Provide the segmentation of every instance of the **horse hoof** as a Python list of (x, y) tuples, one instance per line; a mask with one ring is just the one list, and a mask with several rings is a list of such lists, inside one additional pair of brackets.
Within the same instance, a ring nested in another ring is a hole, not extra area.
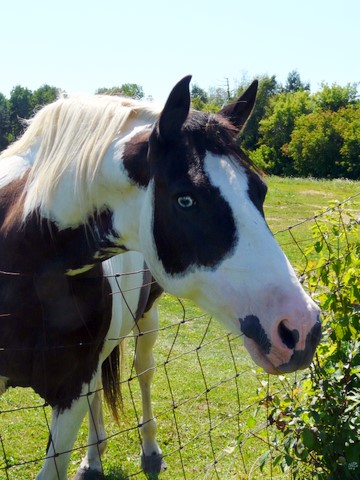
[(92, 469), (80, 467), (77, 472), (73, 480), (104, 480), (105, 478), (102, 472)]
[(141, 466), (144, 472), (148, 474), (158, 474), (166, 470), (167, 468), (166, 462), (165, 462), (163, 457), (162, 454), (155, 454), (148, 456), (142, 454), (141, 457)]

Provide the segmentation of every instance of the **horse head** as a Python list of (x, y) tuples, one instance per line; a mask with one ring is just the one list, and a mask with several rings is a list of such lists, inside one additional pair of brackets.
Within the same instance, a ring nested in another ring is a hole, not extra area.
[(192, 299), (201, 307), (219, 319), (230, 331), (244, 336), (245, 346), (256, 363), (263, 367), (267, 372), (277, 374), (308, 367), (320, 338), (319, 308), (304, 291), (286, 257), (271, 234), (264, 217), (263, 205), (267, 188), (260, 175), (251, 168), (237, 141), (237, 136), (245, 124), (254, 106), (257, 89), (256, 80), (238, 100), (226, 106), (217, 114), (192, 111), (190, 107), (189, 77), (185, 77), (173, 89), (158, 120), (153, 127), (149, 140), (148, 159), (150, 178), (141, 215), (140, 235), (142, 251), (153, 274), (162, 287), (173, 294)]

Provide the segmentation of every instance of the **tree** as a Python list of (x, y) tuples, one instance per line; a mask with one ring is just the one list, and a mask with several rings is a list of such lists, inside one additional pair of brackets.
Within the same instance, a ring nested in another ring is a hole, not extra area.
[[(258, 147), (260, 138), (259, 128), (260, 120), (264, 117), (270, 102), (270, 99), (280, 91), (280, 86), (277, 81), (275, 75), (271, 76), (263, 76), (259, 78), (259, 86), (254, 110), (243, 131), (240, 138), (243, 147), (248, 150), (254, 150)], [(246, 85), (244, 84), (237, 89), (236, 96), (237, 98), (246, 90)]]
[(208, 94), (200, 87), (196, 84), (193, 84), (191, 90), (191, 96), (192, 100), (196, 99), (196, 98), (200, 99), (203, 103), (207, 103), (208, 101)]
[(33, 111), (32, 93), (29, 89), (21, 87), (22, 86), (18, 85), (12, 89), (10, 96), (10, 119), (12, 127), (12, 134), (14, 138), (18, 137), (21, 132), (22, 132), (23, 128), (21, 124), (21, 119), (29, 119)]
[(115, 95), (120, 96), (130, 97), (136, 99), (141, 99), (144, 97), (144, 93), (143, 89), (140, 85), (133, 83), (127, 83), (122, 85), (119, 87), (117, 86), (110, 88), (103, 87), (96, 90), (95, 94)]
[(57, 99), (60, 93), (60, 89), (56, 87), (50, 86), (46, 84), (33, 92), (31, 102), (34, 109), (45, 105), (51, 103)]
[(10, 110), (10, 104), (4, 95), (0, 93), (0, 152), (7, 147), (11, 139), (12, 139), (11, 134)]
[(259, 130), (261, 146), (257, 150), (254, 160), (260, 161), (269, 173), (280, 175), (284, 174), (289, 175), (293, 174), (292, 158), (288, 154), (288, 143), (290, 142), (296, 119), (301, 116), (310, 113), (313, 109), (313, 104), (310, 97), (310, 93), (305, 90), (299, 90), (291, 93), (285, 91), (270, 98), (265, 117), (260, 121)]
[(335, 113), (330, 111), (317, 111), (298, 118), (288, 146), (288, 151), (294, 162), (294, 173), (301, 176), (312, 176), (318, 178), (334, 178), (338, 176), (339, 172), (337, 166), (337, 162), (340, 156), (340, 150), (342, 143), (341, 136), (337, 130), (335, 124)]
[(205, 111), (214, 113), (218, 112), (227, 101), (227, 94), (225, 90), (219, 87), (213, 87), (207, 92), (197, 85), (195, 84), (192, 88), (191, 92), (192, 108), (201, 111)]
[(95, 95), (109, 95), (122, 96), (122, 92), (120, 87), (115, 87), (115, 86), (110, 88), (104, 87), (99, 88), (95, 91)]
[(126, 83), (121, 86), (121, 89), (124, 96), (130, 97), (136, 99), (142, 99), (144, 96), (143, 88), (139, 85), (134, 83)]
[(350, 105), (335, 112), (330, 110), (317, 111), (297, 119), (295, 125), (288, 148), (289, 154), (293, 158), (295, 174), (302, 176), (313, 176), (319, 178), (339, 178), (344, 177), (356, 180), (360, 178), (360, 104)]
[(208, 100), (208, 104), (213, 106), (211, 108), (207, 108), (207, 110), (212, 111), (217, 111), (221, 109), (229, 100), (228, 99), (228, 95), (227, 90), (221, 87), (211, 87), (210, 89), (209, 87)]
[(208, 102), (208, 96), (206, 92), (196, 84), (194, 84), (191, 89), (191, 93), (192, 107), (197, 110), (204, 110), (205, 106)]
[(335, 123), (335, 129), (341, 137), (341, 144), (337, 161), (337, 176), (349, 178), (355, 180), (360, 180), (360, 104), (353, 105), (350, 105), (346, 108), (340, 109), (337, 113), (334, 119)]
[(289, 93), (294, 92), (305, 90), (310, 90), (310, 84), (308, 83), (303, 83), (301, 80), (300, 75), (296, 70), (289, 72), (287, 79), (284, 90)]
[(341, 108), (346, 107), (349, 105), (352, 105), (356, 103), (357, 91), (358, 84), (354, 83), (352, 84), (348, 84), (344, 87), (334, 84), (330, 86), (326, 84), (322, 84), (322, 90), (315, 94), (314, 98), (316, 106), (318, 110), (328, 110), (336, 112)]

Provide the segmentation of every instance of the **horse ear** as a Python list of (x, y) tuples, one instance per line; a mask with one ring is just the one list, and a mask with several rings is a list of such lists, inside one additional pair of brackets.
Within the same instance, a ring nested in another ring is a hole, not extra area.
[(160, 116), (158, 126), (158, 133), (161, 140), (166, 141), (173, 141), (178, 135), (189, 113), (191, 100), (190, 97), (189, 85), (191, 80), (191, 75), (188, 75), (177, 83), (172, 90), (166, 102), (163, 110)]
[(235, 101), (225, 106), (219, 113), (224, 116), (228, 118), (233, 124), (241, 130), (244, 126), (252, 111), (255, 103), (256, 95), (258, 87), (258, 81), (254, 80), (244, 93)]

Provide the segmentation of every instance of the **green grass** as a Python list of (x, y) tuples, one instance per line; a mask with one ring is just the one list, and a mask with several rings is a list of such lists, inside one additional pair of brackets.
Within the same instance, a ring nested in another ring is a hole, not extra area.
[(337, 200), (341, 201), (348, 197), (360, 192), (360, 182), (356, 182), (348, 180), (317, 180), (297, 178), (289, 178), (269, 177), (265, 179), (269, 187), (265, 205), (266, 216), (269, 223), (275, 231), (292, 225), (300, 221), (313, 216), (318, 211), (327, 206), (328, 202)]
[[(184, 301), (184, 310), (178, 300), (164, 294), (160, 307), (161, 330), (155, 352), (157, 365), (153, 388), (154, 408), (158, 423), (158, 438), (169, 468), (160, 476), (161, 480), (194, 479), (272, 479), (287, 478), (267, 464), (263, 473), (259, 471), (259, 460), (267, 445), (269, 431), (266, 427), (266, 407), (259, 408), (257, 401), (257, 388), (268, 384), (268, 376), (258, 371), (237, 338), (228, 335), (217, 322), (204, 315), (190, 302)], [(24, 463), (24, 465), (10, 468), (7, 473), (0, 469), (0, 480), (33, 480), (41, 465), (46, 446), (50, 409), (29, 389), (10, 389), (0, 399), (0, 468), (5, 466), (5, 453), (8, 464)], [(334, 200), (341, 200), (360, 192), (360, 182), (299, 180), (270, 177), (267, 181), (269, 189), (265, 210), (271, 231), (277, 232), (311, 217)], [(134, 474), (136, 479), (145, 479), (139, 468), (139, 441), (136, 418), (141, 416), (139, 388), (136, 379), (124, 383), (123, 387), (125, 411), (119, 426), (115, 424), (107, 412), (106, 417), (107, 433), (111, 437), (103, 462), (107, 480), (122, 479)], [(311, 228), (315, 222), (310, 221), (275, 236), (291, 260), (301, 268), (305, 260), (301, 251), (311, 242)], [(70, 466), (70, 478), (75, 472), (84, 453), (87, 431), (85, 422), (80, 431)], [(132, 376), (132, 340), (130, 340), (124, 380)], [(281, 388), (281, 379), (271, 378), (273, 388)], [(355, 206), (356, 212), (360, 214), (360, 209)]]
[[(345, 180), (319, 180), (291, 178), (270, 177), (266, 179), (269, 189), (265, 205), (265, 214), (269, 225), (286, 254), (293, 265), (304, 266), (305, 259), (302, 253), (312, 241), (311, 228), (315, 223), (309, 220), (293, 229), (282, 232), (281, 231), (307, 219), (311, 219), (314, 215), (328, 206), (330, 202), (341, 201), (360, 192), (360, 182)], [(356, 201), (360, 202), (360, 195)]]

